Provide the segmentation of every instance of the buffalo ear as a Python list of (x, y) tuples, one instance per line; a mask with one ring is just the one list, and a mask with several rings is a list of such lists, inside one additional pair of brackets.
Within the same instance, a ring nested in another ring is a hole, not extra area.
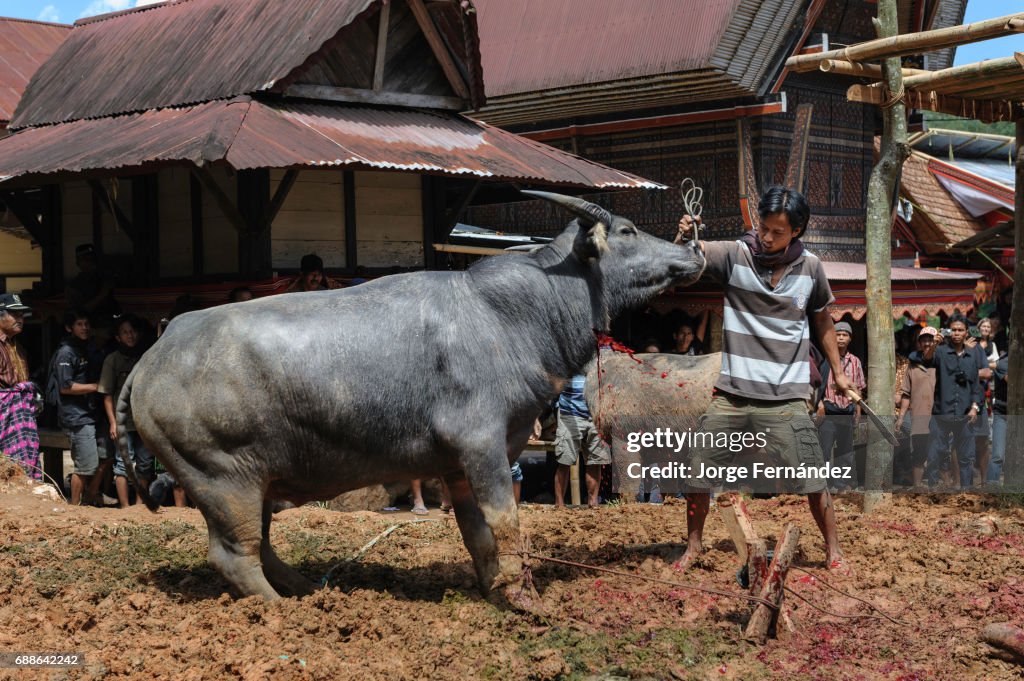
[(608, 251), (607, 228), (603, 222), (597, 222), (588, 228), (583, 227), (582, 222), (573, 247), (573, 251), (581, 260), (598, 259)]

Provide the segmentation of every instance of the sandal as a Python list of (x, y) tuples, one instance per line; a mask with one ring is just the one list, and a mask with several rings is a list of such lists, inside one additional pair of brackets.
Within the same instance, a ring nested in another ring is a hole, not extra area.
[(422, 504), (417, 504), (412, 507), (411, 512), (417, 515), (425, 515), (429, 513), (428, 509)]

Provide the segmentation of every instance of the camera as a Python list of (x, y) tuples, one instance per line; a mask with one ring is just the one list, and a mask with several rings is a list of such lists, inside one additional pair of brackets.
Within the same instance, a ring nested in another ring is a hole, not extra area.
[(943, 337), (946, 338), (950, 337), (951, 333), (951, 329), (947, 328), (943, 328), (940, 332)]
[(962, 370), (957, 370), (953, 375), (954, 380), (958, 385), (962, 387), (967, 385), (968, 381), (966, 373)]

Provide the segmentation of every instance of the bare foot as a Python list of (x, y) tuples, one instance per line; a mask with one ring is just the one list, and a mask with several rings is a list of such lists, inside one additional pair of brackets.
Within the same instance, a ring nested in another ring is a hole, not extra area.
[(827, 559), (829, 572), (838, 576), (849, 577), (853, 575), (852, 568), (840, 551), (829, 555)]
[(673, 571), (684, 572), (699, 558), (702, 551), (702, 547), (688, 547), (687, 549), (681, 558), (672, 564)]

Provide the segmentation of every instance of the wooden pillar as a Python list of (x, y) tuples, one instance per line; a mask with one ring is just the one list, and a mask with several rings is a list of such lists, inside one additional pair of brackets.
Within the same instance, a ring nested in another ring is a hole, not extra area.
[(62, 291), (64, 287), (63, 253), (62, 214), (61, 192), (59, 185), (45, 185), (42, 190), (42, 220), (41, 229), (47, 241), (43, 244), (42, 265), (42, 283), (47, 294), (52, 294)]
[[(872, 170), (868, 185), (866, 228), (866, 288), (868, 344), (868, 404), (878, 414), (892, 414), (892, 396), (895, 392), (894, 343), (892, 327), (891, 256), (891, 232), (902, 165), (908, 155), (906, 108), (902, 101), (897, 100), (882, 108), (883, 127), (879, 160)], [(891, 488), (893, 448), (877, 429), (871, 428), (869, 435), (865, 479), (865, 513), (871, 513), (882, 501), (881, 490)], [(880, 38), (890, 38), (898, 34), (896, 0), (878, 0), (878, 17), (874, 24)], [(888, 92), (903, 92), (901, 63), (897, 56), (882, 62)]]
[(202, 185), (194, 173), (190, 173), (189, 180), (190, 216), (192, 256), (192, 276), (197, 277), (203, 276), (205, 270), (204, 235), (203, 189)]
[(1017, 149), (1015, 187), (1015, 266), (1011, 316), (1008, 331), (1008, 370), (1007, 443), (1004, 466), (1004, 480), (1006, 486), (1018, 491), (1024, 491), (1024, 450), (1019, 443), (1024, 442), (1024, 381), (1021, 376), (1024, 369), (1024, 268), (1021, 263), (1024, 258), (1024, 112), (1018, 112), (1016, 123), (1016, 137)]
[(134, 230), (133, 246), (134, 276), (136, 285), (150, 285), (159, 278), (159, 248), (158, 175), (152, 174), (135, 176), (131, 180), (132, 202), (132, 215), (131, 219)]
[(358, 266), (357, 249), (356, 198), (355, 178), (353, 171), (343, 171), (344, 213), (345, 257), (345, 269), (349, 274), (354, 274)]
[(428, 270), (436, 269), (437, 255), (434, 248), (437, 217), (436, 205), (443, 185), (443, 180), (427, 175), (421, 175), (422, 236), (424, 253), (424, 267)]
[(254, 279), (266, 279), (272, 277), (271, 229), (267, 219), (270, 197), (270, 183), (269, 168), (258, 168), (237, 171), (237, 205), (244, 222), (245, 230), (239, 234), (238, 246), (239, 250), (239, 272), (244, 277)]

